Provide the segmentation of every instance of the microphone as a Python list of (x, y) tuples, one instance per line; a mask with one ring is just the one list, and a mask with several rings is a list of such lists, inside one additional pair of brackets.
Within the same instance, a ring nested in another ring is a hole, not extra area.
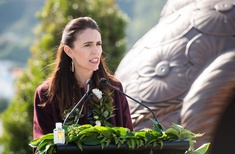
[(87, 87), (87, 90), (83, 96), (78, 102), (67, 115), (63, 123), (64, 126), (69, 117), (73, 112), (81, 103), (82, 102), (83, 102), (86, 97), (87, 97), (90, 90), (90, 88), (92, 81), (91, 79), (88, 79), (86, 83)]
[(146, 105), (133, 98), (122, 91), (120, 91), (120, 90), (116, 88), (107, 81), (107, 79), (103, 78), (101, 78), (100, 81), (100, 83), (104, 83), (102, 84), (107, 85), (113, 89), (124, 95), (137, 103), (146, 108), (151, 112), (153, 116), (155, 121), (152, 120), (152, 121), (154, 124), (158, 129), (158, 130), (162, 132), (164, 130), (162, 130), (163, 128), (161, 124), (159, 122), (155, 114), (152, 109), (151, 109)]

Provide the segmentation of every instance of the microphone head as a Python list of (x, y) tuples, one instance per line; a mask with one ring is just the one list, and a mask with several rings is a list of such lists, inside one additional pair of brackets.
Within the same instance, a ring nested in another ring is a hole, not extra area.
[(90, 79), (88, 79), (86, 83), (87, 85), (91, 85), (92, 84), (92, 80)]
[(91, 83), (92, 85), (92, 80), (90, 79), (88, 79), (86, 83), (87, 85), (87, 89), (86, 93), (88, 93), (90, 89)]
[(105, 84), (107, 84), (107, 79), (103, 78), (101, 78), (100, 81), (100, 83)]

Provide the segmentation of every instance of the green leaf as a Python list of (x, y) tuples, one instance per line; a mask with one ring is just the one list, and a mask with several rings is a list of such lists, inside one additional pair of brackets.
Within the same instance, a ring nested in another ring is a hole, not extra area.
[(43, 135), (42, 137), (34, 139), (35, 140), (30, 141), (29, 145), (34, 148), (35, 148), (41, 144), (43, 143), (41, 142), (46, 142), (52, 140), (53, 140), (54, 136), (53, 137), (53, 133), (48, 133), (50, 134)]
[(87, 136), (84, 138), (82, 143), (85, 145), (97, 145), (101, 143), (99, 142), (103, 139), (98, 138), (94, 135), (89, 135), (91, 136)]
[(39, 150), (41, 151), (41, 154), (53, 154), (50, 152), (54, 152), (55, 150), (55, 144), (54, 143), (50, 143), (48, 144), (47, 144), (45, 148), (43, 150)]
[(160, 123), (155, 120), (151, 118), (149, 119), (153, 122), (154, 128), (153, 129), (158, 132), (162, 133), (163, 131), (163, 127)]
[(179, 139), (178, 134), (178, 132), (173, 128), (168, 128), (165, 132), (166, 135), (167, 133), (167, 138), (170, 139)]
[(91, 135), (92, 134), (93, 135), (98, 133), (99, 132), (95, 129), (93, 128), (95, 127), (89, 127), (91, 128), (84, 129), (79, 132), (78, 136), (87, 135)]
[(82, 147), (82, 143), (79, 141), (75, 141), (76, 144), (78, 148), (82, 151), (83, 151)]
[(109, 113), (108, 111), (104, 111), (103, 114), (104, 117), (108, 117)]
[(95, 129), (104, 136), (106, 137), (104, 138), (111, 138), (111, 129), (108, 128), (110, 127), (98, 126), (94, 126)]
[(153, 142), (156, 141), (157, 137), (156, 139), (153, 135), (148, 135), (146, 141), (146, 145), (148, 145)]
[(140, 132), (136, 132), (135, 135), (136, 136), (141, 138), (145, 138), (146, 136), (146, 132), (144, 131), (138, 131)]
[(211, 143), (206, 143), (202, 145), (197, 149), (196, 150), (187, 152), (186, 154), (205, 154), (209, 148), (210, 144)]
[(131, 131), (127, 128), (121, 127), (113, 127), (115, 128), (111, 128), (114, 130), (118, 136), (126, 136), (128, 132), (129, 134), (130, 132)]

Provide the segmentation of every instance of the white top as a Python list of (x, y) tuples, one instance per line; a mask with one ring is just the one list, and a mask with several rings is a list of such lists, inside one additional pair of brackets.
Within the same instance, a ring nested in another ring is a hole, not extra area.
[(56, 128), (62, 128), (62, 123), (61, 122), (57, 122), (56, 124)]

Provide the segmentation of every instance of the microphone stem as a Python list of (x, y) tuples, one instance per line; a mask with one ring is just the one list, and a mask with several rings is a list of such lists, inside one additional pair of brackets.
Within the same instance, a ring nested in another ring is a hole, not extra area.
[[(118, 91), (120, 92), (126, 96), (127, 97), (141, 105), (148, 109), (152, 114), (154, 117), (155, 121), (159, 123), (159, 122), (154, 112), (146, 105), (142, 103), (141, 103), (135, 99), (131, 97), (125, 93), (119, 90)], [(112, 88), (116, 90), (118, 90), (116, 88), (112, 86), (112, 85), (107, 82), (105, 83), (107, 84)]]
[(79, 106), (86, 96), (88, 96), (88, 93), (84, 93), (86, 94), (84, 95), (83, 96), (79, 101), (73, 108), (66, 117), (63, 123), (64, 126), (66, 122), (69, 117), (78, 106)]
[(86, 96), (87, 98), (90, 88), (90, 84), (91, 86), (92, 80), (90, 79), (88, 79), (86, 85), (87, 83), (87, 90), (85, 94), (83, 96), (79, 101), (73, 108), (66, 117), (63, 123), (64, 126), (68, 118), (79, 105), (85, 98)]

